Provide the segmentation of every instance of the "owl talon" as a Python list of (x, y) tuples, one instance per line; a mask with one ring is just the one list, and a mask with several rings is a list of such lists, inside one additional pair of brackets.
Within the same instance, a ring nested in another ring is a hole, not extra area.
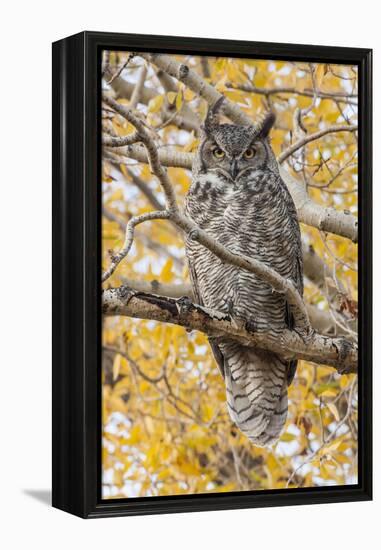
[(292, 330), (301, 338), (304, 344), (308, 344), (309, 341), (314, 331), (312, 330), (308, 332), (304, 330), (299, 330), (294, 327)]
[(257, 331), (257, 325), (254, 319), (252, 318), (251, 318), (247, 320), (245, 324), (245, 328), (248, 332), (252, 332), (253, 333)]

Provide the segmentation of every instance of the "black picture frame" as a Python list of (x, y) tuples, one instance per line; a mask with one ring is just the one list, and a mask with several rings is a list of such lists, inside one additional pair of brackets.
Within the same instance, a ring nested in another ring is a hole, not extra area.
[[(368, 49), (252, 42), (179, 37), (84, 32), (53, 43), (53, 481), (53, 506), (84, 518), (273, 506), (367, 500), (372, 499), (372, 189), (372, 50)], [(101, 395), (100, 356), (101, 322), (100, 243), (101, 210), (100, 182), (101, 149), (100, 138), (100, 58), (103, 49), (228, 56), (354, 64), (359, 66), (359, 282), (359, 404), (360, 408), (358, 452), (359, 477), (357, 485), (299, 489), (162, 497), (154, 497), (101, 501)]]

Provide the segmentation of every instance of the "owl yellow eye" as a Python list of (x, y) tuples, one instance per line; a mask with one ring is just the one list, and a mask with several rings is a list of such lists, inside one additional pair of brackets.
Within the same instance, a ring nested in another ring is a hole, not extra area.
[(255, 155), (255, 149), (251, 148), (250, 148), (246, 150), (244, 154), (244, 158), (248, 159), (252, 159)]
[(213, 149), (213, 154), (217, 159), (221, 159), (225, 157), (225, 154), (223, 150), (217, 147)]

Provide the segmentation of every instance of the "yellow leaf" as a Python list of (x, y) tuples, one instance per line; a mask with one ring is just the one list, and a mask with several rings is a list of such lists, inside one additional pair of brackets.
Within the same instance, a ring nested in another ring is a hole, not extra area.
[(325, 390), (322, 392), (320, 394), (321, 397), (336, 397), (337, 393), (333, 390), (327, 389), (329, 390)]
[(124, 474), (123, 470), (114, 470), (113, 475), (113, 480), (114, 484), (118, 487), (122, 487), (124, 482), (123, 476), (124, 478)]
[(175, 101), (178, 94), (175, 92), (172, 91), (167, 93), (167, 98), (170, 104), (174, 104)]
[(194, 475), (196, 476), (200, 474), (200, 470), (199, 469), (196, 465), (189, 462), (182, 462), (180, 468), (181, 468), (181, 472), (187, 475), (193, 476)]
[(123, 191), (121, 189), (117, 189), (109, 198), (109, 202), (122, 200), (124, 197)]
[(128, 440), (128, 444), (131, 445), (135, 445), (141, 442), (142, 440), (142, 433), (141, 429), (139, 425), (135, 425), (130, 431), (130, 434)]
[(217, 71), (221, 71), (226, 68), (227, 59), (223, 57), (219, 58), (218, 59), (215, 63), (214, 66), (216, 70)]
[(348, 375), (341, 375), (339, 382), (341, 390), (347, 387), (350, 381), (350, 376)]
[(177, 111), (181, 111), (180, 110), (182, 106), (183, 98), (182, 99), (182, 94), (178, 93), (176, 97), (176, 107)]
[(244, 98), (241, 92), (233, 90), (226, 90), (225, 95), (230, 99), (235, 102), (242, 103), (244, 100)]
[(164, 282), (170, 282), (172, 279), (172, 275), (173, 261), (170, 257), (164, 265), (160, 275), (160, 279)]
[(187, 88), (186, 88), (184, 92), (184, 97), (186, 101), (191, 101), (195, 96), (194, 92), (193, 92)]
[(338, 410), (335, 404), (331, 402), (327, 403), (327, 406), (333, 415), (335, 419), (338, 422), (340, 420), (340, 416), (339, 415)]
[(118, 378), (120, 370), (121, 364), (121, 360), (122, 358), (120, 354), (116, 354), (114, 359), (113, 366), (113, 379), (114, 381)]
[(162, 95), (159, 95), (149, 101), (148, 108), (148, 112), (150, 113), (154, 113), (158, 112), (161, 108), (163, 104), (164, 98)]
[(280, 439), (280, 441), (285, 442), (290, 442), (294, 440), (296, 436), (293, 434), (285, 432), (286, 433), (283, 433)]

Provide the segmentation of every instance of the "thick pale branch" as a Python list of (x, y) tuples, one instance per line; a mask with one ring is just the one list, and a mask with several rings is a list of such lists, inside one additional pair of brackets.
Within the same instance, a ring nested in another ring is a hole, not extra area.
[[(134, 93), (137, 94), (137, 90), (136, 85), (127, 81), (120, 75), (115, 74), (112, 81), (108, 82), (115, 93), (117, 97), (119, 97), (131, 100), (130, 106), (138, 103), (146, 105), (159, 94), (154, 88), (149, 88), (143, 85), (139, 90), (138, 101), (134, 98)], [(198, 117), (194, 111), (184, 102), (179, 113), (173, 118), (172, 122), (184, 130), (197, 132), (200, 124)], [(172, 115), (169, 109), (164, 109), (163, 113), (164, 117), (163, 122), (167, 122)], [(112, 76), (109, 67), (105, 73), (106, 80)], [(173, 91), (177, 90), (175, 84), (173, 87)]]
[[(150, 294), (154, 294), (170, 298), (176, 298), (187, 297), (194, 302), (194, 298), (191, 284), (183, 283), (177, 283), (173, 284), (169, 283), (162, 283), (156, 279), (149, 281), (144, 280), (130, 279), (125, 277), (121, 277), (121, 281), (132, 290)], [(306, 303), (306, 306), (310, 321), (313, 329), (320, 333), (327, 334), (332, 334), (335, 329), (335, 325), (329, 312), (318, 308), (319, 307)]]
[(280, 173), (290, 192), (294, 201), (298, 214), (298, 218), (300, 222), (319, 229), (323, 231), (346, 237), (356, 243), (358, 239), (358, 219), (348, 211), (339, 211), (330, 207), (325, 207), (313, 201), (309, 196), (306, 189), (302, 184), (297, 182), (285, 169), (281, 168)]
[(135, 109), (140, 101), (141, 95), (142, 97), (142, 92), (144, 87), (145, 81), (147, 74), (147, 67), (145, 63), (141, 68), (138, 80), (133, 91), (131, 95), (129, 107), (131, 108), (129, 109)]
[(245, 345), (251, 345), (270, 350), (288, 359), (302, 359), (335, 367), (339, 373), (357, 372), (357, 345), (343, 338), (332, 338), (311, 332), (307, 338), (299, 336), (295, 331), (285, 330), (281, 333), (266, 332), (266, 333), (249, 330), (245, 323), (241, 321), (233, 320), (229, 315), (214, 311), (194, 304), (187, 300), (180, 300), (134, 291), (128, 287), (124, 286), (116, 289), (108, 289), (103, 291), (103, 312), (105, 316), (122, 315), (137, 318), (177, 324), (191, 330), (199, 330), (214, 338), (223, 337), (233, 338)]
[(175, 298), (188, 297), (192, 302), (194, 299), (192, 288), (190, 284), (184, 283), (177, 283), (173, 284), (169, 283), (162, 283), (155, 279), (150, 281), (133, 279), (122, 277), (121, 279), (124, 285), (132, 289), (132, 290), (150, 294), (150, 293), (163, 296), (164, 297)]
[[(213, 86), (208, 83), (194, 71), (184, 64), (177, 61), (172, 57), (164, 54), (139, 53), (140, 56), (151, 62), (159, 68), (171, 76), (184, 83), (188, 88), (207, 101), (208, 104), (213, 106), (222, 96)], [(252, 120), (243, 113), (237, 105), (225, 100), (221, 108), (222, 112), (238, 124), (253, 124)]]
[[(188, 153), (180, 152), (174, 149), (164, 148), (166, 149), (159, 149), (159, 160), (162, 165), (168, 167), (176, 167), (191, 170), (194, 156), (192, 153)], [(139, 144), (136, 144), (124, 147), (114, 148), (113, 152), (143, 163), (148, 163), (148, 158), (144, 147)]]

